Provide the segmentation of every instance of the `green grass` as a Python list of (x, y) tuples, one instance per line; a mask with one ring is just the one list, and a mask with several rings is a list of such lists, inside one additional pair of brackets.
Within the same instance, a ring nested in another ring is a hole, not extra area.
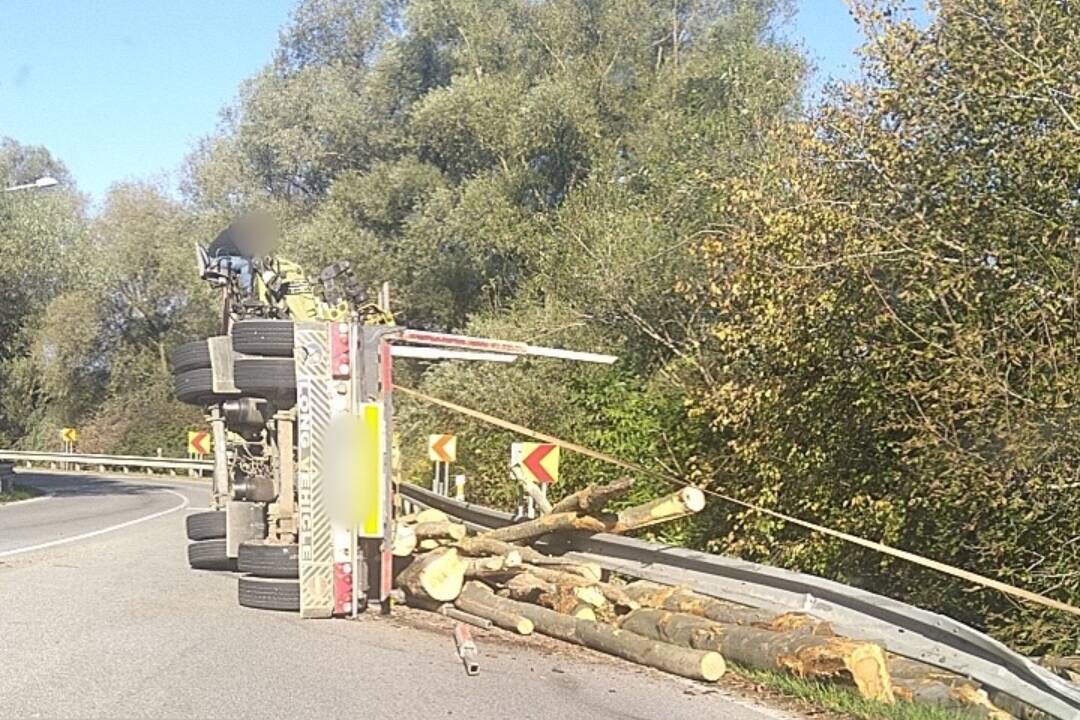
[(11, 492), (4, 493), (0, 493), (0, 505), (11, 502), (28, 499), (42, 494), (41, 491), (30, 487), (17, 485)]
[(771, 671), (753, 670), (728, 662), (731, 671), (779, 693), (799, 699), (813, 706), (863, 720), (970, 720), (970, 716), (935, 707), (915, 704), (898, 700), (895, 705), (888, 705), (861, 697), (853, 691), (838, 685), (799, 678), (791, 675)]

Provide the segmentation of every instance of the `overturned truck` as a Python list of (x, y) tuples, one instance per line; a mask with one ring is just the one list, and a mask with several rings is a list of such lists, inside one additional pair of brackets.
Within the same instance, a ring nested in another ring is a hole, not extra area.
[(234, 222), (206, 248), (198, 247), (199, 276), (223, 290), (223, 334), (177, 346), (171, 356), (177, 399), (205, 409), (213, 436), (214, 468), (210, 510), (187, 517), (189, 565), (199, 569), (239, 571), (238, 598), (242, 606), (300, 612), (304, 618), (356, 613), (374, 604), (389, 613), (393, 555), (392, 380), (394, 358), (446, 359), (509, 362), (524, 354), (609, 364), (615, 357), (532, 346), (524, 343), (411, 330), (394, 324), (386, 288), (369, 300), (345, 262), (333, 264), (311, 281), (296, 264), (278, 256), (276, 231), (266, 216), (251, 215)]

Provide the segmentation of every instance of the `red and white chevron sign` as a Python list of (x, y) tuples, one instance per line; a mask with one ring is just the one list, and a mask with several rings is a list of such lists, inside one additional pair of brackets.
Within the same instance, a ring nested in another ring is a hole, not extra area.
[(554, 484), (558, 479), (559, 453), (559, 446), (553, 444), (537, 443), (512, 443), (511, 462), (521, 468), (526, 478), (540, 485)]
[(429, 435), (428, 442), (428, 450), (429, 458), (432, 462), (451, 463), (456, 462), (456, 447), (457, 439), (455, 435), (451, 434), (439, 434), (435, 435)]

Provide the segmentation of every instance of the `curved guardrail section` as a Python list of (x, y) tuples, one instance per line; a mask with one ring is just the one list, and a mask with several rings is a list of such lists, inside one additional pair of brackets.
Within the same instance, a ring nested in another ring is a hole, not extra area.
[[(793, 611), (809, 612), (831, 623), (842, 634), (878, 641), (891, 652), (962, 674), (1062, 720), (1080, 719), (1080, 689), (988, 636), (950, 618), (876, 594), (818, 577), (727, 557), (615, 535), (599, 534), (548, 542), (547, 549), (554, 552), (569, 552), (621, 574), (669, 584), (682, 584), (700, 592), (779, 613)], [(412, 502), (441, 510), (476, 529), (499, 527), (514, 522), (511, 515), (470, 503), (462, 503), (413, 485), (401, 485), (401, 493)]]
[(179, 458), (161, 458), (134, 456), (122, 456), (69, 453), (54, 453), (31, 451), (0, 450), (0, 460), (10, 461), (19, 467), (39, 467), (90, 472), (107, 472), (118, 469), (123, 472), (144, 471), (152, 474), (156, 473), (185, 474), (197, 477), (210, 476), (214, 468), (210, 461)]

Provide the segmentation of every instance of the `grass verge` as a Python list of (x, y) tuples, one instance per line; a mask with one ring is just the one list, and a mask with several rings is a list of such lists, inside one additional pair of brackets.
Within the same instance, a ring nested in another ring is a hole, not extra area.
[(4, 493), (0, 493), (0, 505), (21, 500), (29, 499), (41, 495), (42, 491), (32, 487), (16, 485), (11, 492)]
[(729, 670), (773, 691), (796, 699), (815, 709), (822, 709), (861, 720), (971, 720), (969, 716), (945, 709), (902, 701), (890, 705), (863, 698), (847, 688), (833, 684), (803, 679), (791, 675), (775, 672), (749, 669), (728, 661)]

